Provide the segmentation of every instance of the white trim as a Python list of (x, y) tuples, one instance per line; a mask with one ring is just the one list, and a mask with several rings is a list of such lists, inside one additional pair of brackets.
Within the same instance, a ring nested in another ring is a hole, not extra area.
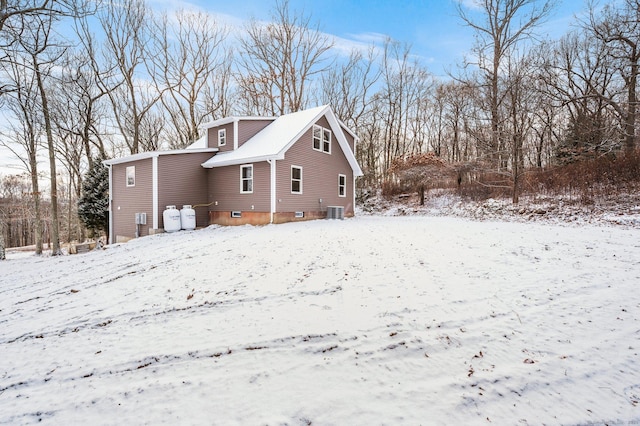
[[(312, 130), (312, 149), (316, 151), (325, 153), (330, 155), (332, 150), (332, 135), (333, 131), (329, 128), (324, 127), (313, 123)], [(319, 142), (320, 144), (319, 148), (315, 148), (315, 135), (316, 129), (320, 129), (320, 138)], [(328, 150), (324, 150), (325, 142), (325, 132), (328, 132), (329, 137), (328, 140)]]
[(276, 171), (276, 160), (275, 159), (266, 161), (270, 164), (270, 223), (273, 223), (275, 211), (276, 211), (276, 192), (277, 184), (276, 186), (277, 181), (276, 176), (277, 176)]
[(355, 216), (356, 196), (356, 182), (355, 175), (352, 175), (352, 199), (353, 213)]
[(226, 137), (227, 139), (226, 132), (226, 128), (220, 128), (222, 129), (218, 129), (218, 146), (225, 146), (226, 144)]
[[(347, 192), (346, 188), (347, 180), (347, 176), (344, 174), (338, 174), (338, 196), (341, 197), (346, 197)], [(344, 183), (345, 184), (341, 185), (340, 180), (341, 177), (344, 178)], [(341, 188), (342, 188), (344, 192), (341, 196), (340, 192)]]
[[(244, 165), (240, 165), (240, 194), (251, 194), (253, 193), (254, 183), (254, 169), (253, 164), (242, 164)], [(250, 168), (251, 172), (251, 174), (250, 178), (246, 178), (246, 180), (251, 182), (251, 189), (250, 191), (246, 191), (245, 192), (243, 182), (244, 184), (245, 179), (243, 176), (243, 169), (246, 168)]]
[(238, 124), (239, 120), (237, 119), (236, 118), (233, 122), (233, 148), (234, 150), (238, 149)]
[[(133, 166), (126, 166), (125, 171), (125, 184), (127, 188), (134, 187), (136, 186), (136, 170), (135, 165), (131, 165)], [(133, 181), (131, 184), (129, 181), (130, 175), (129, 177), (131, 171), (132, 173)]]
[(218, 148), (198, 148), (196, 149), (184, 149), (178, 150), (156, 151), (150, 151), (146, 152), (108, 160), (104, 160), (103, 164), (110, 165), (121, 164), (141, 160), (147, 159), (151, 158), (155, 156), (170, 155), (182, 154), (199, 153), (208, 153), (219, 152)]
[(218, 119), (201, 125), (201, 128), (206, 129), (223, 125), (231, 123), (235, 121), (244, 120), (242, 121), (261, 120), (274, 120), (278, 117), (273, 117), (265, 116), (267, 117), (255, 116), (230, 116), (224, 118)]
[(109, 194), (108, 192), (109, 202), (108, 208), (109, 214), (109, 239), (108, 243), (110, 244), (114, 243), (113, 238), (114, 233), (113, 226), (113, 187), (112, 166), (108, 164)]
[[(300, 195), (298, 194), (303, 194), (303, 166), (291, 165), (290, 172), (290, 188), (291, 194)], [(292, 187), (294, 182), (293, 173), (294, 168), (300, 170), (300, 179), (295, 179), (300, 181), (299, 182), (299, 191), (295, 192), (294, 192)]]
[(159, 212), (159, 208), (158, 204), (159, 200), (158, 193), (158, 156), (154, 156), (152, 159), (152, 223), (153, 230), (158, 229), (159, 223), (159, 217), (158, 219)]

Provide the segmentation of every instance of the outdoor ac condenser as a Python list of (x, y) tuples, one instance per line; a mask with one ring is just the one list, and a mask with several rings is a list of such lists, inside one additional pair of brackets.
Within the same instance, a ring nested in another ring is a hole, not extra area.
[(327, 219), (340, 219), (340, 220), (344, 219), (344, 207), (342, 206), (328, 206), (327, 209)]

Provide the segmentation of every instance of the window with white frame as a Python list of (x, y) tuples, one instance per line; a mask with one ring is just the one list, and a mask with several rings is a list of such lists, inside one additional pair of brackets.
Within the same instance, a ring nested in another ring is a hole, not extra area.
[(226, 145), (226, 129), (219, 129), (218, 132), (218, 146), (222, 146)]
[(253, 165), (241, 165), (240, 168), (241, 177), (240, 182), (240, 193), (253, 193)]
[(346, 197), (346, 175), (340, 174), (338, 176), (338, 193), (339, 197)]
[(316, 150), (327, 153), (331, 153), (331, 131), (315, 124), (312, 131), (313, 137), (313, 149)]
[(302, 181), (303, 177), (302, 172), (302, 167), (291, 165), (291, 194), (302, 194)]
[(129, 187), (134, 187), (135, 185), (135, 166), (127, 166), (126, 169), (126, 186)]

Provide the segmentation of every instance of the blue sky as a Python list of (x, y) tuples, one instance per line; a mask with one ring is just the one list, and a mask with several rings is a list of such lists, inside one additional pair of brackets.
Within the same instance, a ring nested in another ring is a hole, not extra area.
[[(311, 16), (312, 22), (319, 25), (321, 30), (338, 38), (337, 42), (345, 45), (376, 40), (380, 42), (387, 36), (397, 41), (411, 45), (411, 51), (434, 75), (446, 78), (447, 69), (455, 72), (456, 65), (462, 62), (464, 54), (472, 48), (473, 38), (471, 30), (462, 25), (453, 0), (290, 0), (291, 9)], [(239, 28), (250, 19), (269, 20), (276, 3), (276, 0), (149, 0), (152, 7), (159, 10), (173, 10), (180, 7), (187, 9), (195, 7), (219, 16), (220, 21)], [(566, 33), (574, 21), (574, 15), (586, 11), (586, 0), (557, 0), (557, 6), (550, 18), (539, 31), (541, 35), (556, 39)], [(4, 147), (0, 147), (0, 175), (16, 171), (16, 159)], [(13, 166), (11, 170), (4, 169), (9, 163)], [(468, 4), (474, 0), (465, 0)]]
[[(454, 0), (290, 0), (290, 8), (311, 16), (313, 22), (319, 24), (322, 31), (340, 38), (343, 42), (368, 40), (388, 36), (397, 41), (410, 44), (412, 53), (418, 56), (433, 74), (445, 77), (445, 70), (455, 68), (455, 64), (461, 62), (465, 53), (469, 51), (473, 42), (473, 36), (471, 30), (463, 25), (458, 16)], [(222, 15), (236, 26), (249, 19), (268, 20), (275, 5), (275, 1), (255, 0), (243, 0), (236, 2), (225, 0), (191, 0), (192, 3), (209, 12)], [(569, 30), (575, 14), (583, 12), (587, 9), (586, 0), (557, 0), (556, 8), (548, 20), (540, 29), (540, 35), (558, 38)], [(156, 0), (158, 4), (167, 0)], [(464, 0), (470, 4), (473, 0)]]

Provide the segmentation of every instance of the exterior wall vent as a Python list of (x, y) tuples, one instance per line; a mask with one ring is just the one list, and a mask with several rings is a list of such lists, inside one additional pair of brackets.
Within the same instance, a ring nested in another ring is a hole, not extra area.
[(231, 211), (231, 217), (234, 218), (241, 218), (242, 216), (241, 211)]
[(340, 219), (340, 220), (344, 219), (344, 207), (342, 206), (328, 206), (327, 209), (327, 219)]
[(296, 211), (298, 212), (295, 212), (295, 218), (303, 218), (304, 216), (304, 212), (300, 211)]

